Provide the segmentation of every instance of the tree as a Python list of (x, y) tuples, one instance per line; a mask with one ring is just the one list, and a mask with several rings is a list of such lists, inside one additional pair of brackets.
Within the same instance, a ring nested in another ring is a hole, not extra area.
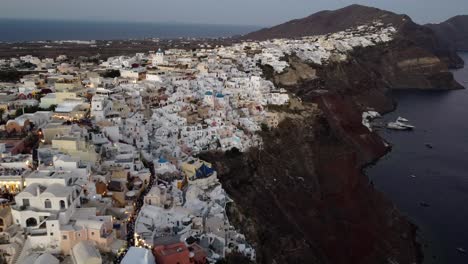
[(0, 73), (0, 82), (17, 82), (22, 78), (24, 74), (14, 69), (9, 69), (5, 70), (1, 70)]
[(40, 106), (28, 106), (21, 108), (17, 109), (15, 113), (15, 117), (16, 117), (20, 116), (26, 113), (34, 113), (41, 109), (38, 107)]
[(56, 104), (51, 104), (53, 105), (49, 105), (51, 106), (46, 110), (51, 111), (53, 111), (51, 112), (55, 111), (55, 110), (57, 106)]
[(3, 123), (4, 120), (3, 117), (5, 113), (5, 109), (4, 108), (0, 108), (0, 123)]
[(102, 73), (102, 77), (107, 78), (111, 78), (120, 77), (120, 71), (118, 70), (107, 70), (106, 72)]

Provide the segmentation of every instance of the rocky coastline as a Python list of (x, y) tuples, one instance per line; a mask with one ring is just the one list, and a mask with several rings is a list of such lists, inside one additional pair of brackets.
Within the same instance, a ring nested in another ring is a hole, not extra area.
[[(267, 65), (262, 67), (265, 76), (280, 87), (285, 87), (299, 102), (277, 110), (283, 118), (276, 129), (261, 132), (263, 146), (244, 153), (232, 152), (223, 153), (213, 152), (201, 154), (203, 158), (213, 163), (219, 173), (220, 180), (235, 202), (230, 211), (235, 224), (255, 243), (259, 263), (419, 263), (424, 259), (416, 237), (417, 227), (402, 216), (398, 209), (377, 190), (362, 171), (369, 165), (376, 162), (390, 151), (390, 146), (375, 132), (370, 131), (361, 124), (363, 111), (374, 110), (383, 114), (395, 110), (396, 104), (390, 95), (394, 89), (419, 89), (423, 90), (462, 89), (461, 85), (455, 81), (449, 69), (463, 66), (458, 57), (448, 50), (442, 50), (440, 44), (432, 32), (413, 23), (407, 16), (395, 16), (388, 18), (395, 24), (398, 20), (398, 36), (390, 43), (354, 50), (349, 59), (344, 62), (321, 65), (305, 62), (293, 55), (284, 58), (290, 66), (283, 73), (277, 73)], [(270, 32), (266, 30), (248, 35), (257, 39), (270, 35), (283, 36), (277, 27)], [(353, 7), (368, 12), (369, 8)], [(278, 27), (288, 28), (287, 24)], [(376, 17), (383, 14), (378, 11)]]

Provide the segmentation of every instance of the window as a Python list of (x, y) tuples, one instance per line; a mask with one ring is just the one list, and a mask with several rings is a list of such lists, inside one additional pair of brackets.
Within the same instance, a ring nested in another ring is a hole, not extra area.
[(60, 200), (60, 209), (65, 209), (66, 208), (65, 204), (65, 201), (64, 200)]
[(37, 226), (37, 220), (33, 217), (29, 218), (26, 221), (26, 226), (28, 227), (32, 227)]
[(65, 240), (67, 240), (67, 236), (65, 235), (63, 235), (62, 239)]
[(93, 237), (95, 233), (93, 232), (91, 232), (91, 234)]
[(3, 226), (4, 224), (4, 222), (2, 218), (0, 218), (0, 226)]
[(52, 232), (51, 231), (50, 236), (53, 236), (55, 234)]
[(29, 199), (23, 199), (23, 206), (27, 206), (25, 207), (30, 206), (30, 204)]
[(46, 199), (44, 203), (45, 208), (51, 208), (52, 206), (51, 205), (51, 201), (48, 199)]

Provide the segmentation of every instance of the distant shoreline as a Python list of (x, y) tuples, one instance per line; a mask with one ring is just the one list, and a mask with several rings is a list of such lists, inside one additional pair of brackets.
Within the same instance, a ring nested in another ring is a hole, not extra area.
[(219, 38), (228, 37), (245, 34), (260, 29), (262, 26), (207, 24), (196, 24), (180, 23), (176, 22), (170, 23), (156, 22), (158, 23), (146, 22), (123, 22), (91, 21), (75, 21), (32, 19), (18, 19), (0, 18), (0, 42), (15, 43), (38, 41), (50, 41), (73, 40), (89, 41), (92, 40), (120, 40), (157, 38), (164, 39), (189, 38)]

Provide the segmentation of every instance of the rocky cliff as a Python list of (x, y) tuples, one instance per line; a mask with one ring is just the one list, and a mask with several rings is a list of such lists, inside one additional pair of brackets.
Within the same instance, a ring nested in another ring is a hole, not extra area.
[(390, 94), (392, 89), (454, 89), (461, 88), (449, 71), (449, 66), (459, 66), (458, 57), (443, 47), (430, 29), (414, 24), (408, 17), (368, 7), (352, 6), (336, 11), (320, 12), (305, 19), (292, 21), (274, 28), (250, 34), (245, 38), (258, 39), (285, 37), (299, 37), (314, 34), (326, 34), (376, 20), (394, 25), (398, 31), (397, 37), (390, 42), (353, 50), (347, 60), (319, 65), (303, 61), (293, 53), (285, 57), (289, 66), (279, 73), (267, 65), (261, 65), (264, 75), (278, 86), (286, 88), (296, 100), (287, 107), (276, 107), (269, 110), (278, 112), (282, 120), (277, 128), (261, 132), (263, 147), (249, 149), (245, 154), (234, 151), (223, 153), (203, 153), (202, 158), (212, 162), (224, 187), (236, 202), (229, 210), (235, 225), (255, 243), (259, 263), (360, 263), (418, 263), (422, 261), (415, 238), (416, 228), (401, 215), (391, 202), (385, 199), (362, 172), (363, 167), (375, 161), (389, 151), (388, 147), (379, 136), (362, 125), (362, 111), (371, 108), (381, 112), (391, 111), (395, 106)]
[(360, 124), (361, 113), (350, 98), (338, 95), (319, 96), (297, 108), (277, 109), (284, 117), (278, 128), (271, 131), (262, 132), (264, 143), (262, 148), (255, 148), (246, 153), (231, 152), (223, 153), (205, 153), (201, 157), (214, 163), (222, 183), (237, 205), (229, 210), (235, 226), (240, 227), (255, 244), (258, 256), (258, 263), (388, 263), (393, 260), (399, 263), (414, 263), (418, 261), (417, 245), (414, 241), (414, 227), (399, 214), (398, 210), (381, 195), (361, 172), (361, 167), (384, 154), (387, 148), (377, 134), (370, 132)]
[(438, 38), (446, 45), (458, 51), (468, 51), (468, 15), (462, 15), (451, 18), (446, 21), (439, 24), (427, 24), (426, 26), (434, 31)]

